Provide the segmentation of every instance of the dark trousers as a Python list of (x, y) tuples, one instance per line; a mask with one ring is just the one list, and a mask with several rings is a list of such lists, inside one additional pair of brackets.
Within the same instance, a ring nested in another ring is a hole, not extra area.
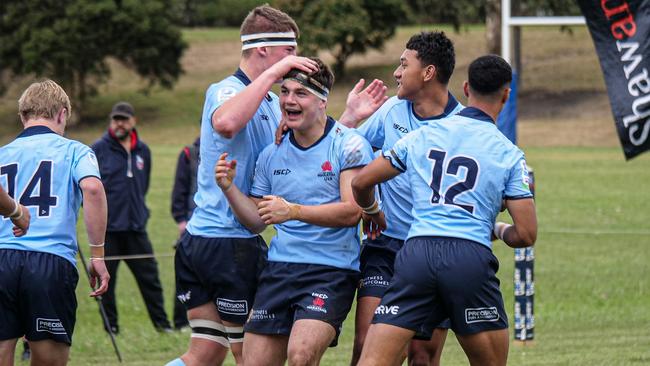
[[(143, 298), (150, 318), (154, 326), (159, 329), (171, 328), (164, 308), (163, 292), (159, 277), (157, 262), (154, 257), (144, 259), (128, 259), (124, 260), (134, 275)], [(106, 232), (105, 256), (111, 256), (128, 255), (153, 254), (153, 249), (146, 232), (126, 231), (122, 232)], [(116, 304), (115, 291), (117, 280), (118, 267), (120, 260), (107, 260), (106, 265), (111, 278), (109, 284), (108, 291), (103, 295), (102, 300), (111, 327), (118, 330), (118, 317)]]

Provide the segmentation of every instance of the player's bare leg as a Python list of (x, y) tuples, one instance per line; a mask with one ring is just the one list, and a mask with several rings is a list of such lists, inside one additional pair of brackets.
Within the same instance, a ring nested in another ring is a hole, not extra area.
[(414, 335), (414, 331), (399, 327), (387, 324), (377, 323), (370, 326), (358, 365), (377, 366), (389, 366), (398, 365), (403, 358), (408, 343)]
[(12, 339), (0, 341), (0, 366), (13, 366), (14, 362), (14, 358), (16, 343), (17, 345), (18, 338)]
[(235, 360), (237, 366), (242, 366), (244, 365), (242, 349), (243, 349), (243, 337), (235, 340), (231, 339), (231, 333), (243, 333), (243, 325), (229, 322), (223, 321), (224, 326), (225, 326), (228, 333), (228, 338), (230, 345), (231, 351)]
[(440, 361), (443, 347), (448, 333), (447, 329), (441, 328), (435, 328), (431, 340), (427, 341), (423, 340), (412, 340), (410, 343), (408, 353), (408, 366), (440, 366)]
[(329, 324), (323, 321), (310, 319), (302, 319), (296, 321), (293, 326), (289, 340), (288, 349), (288, 366), (314, 366), (319, 364), (321, 358), (336, 335), (335, 329)]
[(30, 341), (31, 357), (31, 365), (46, 366), (65, 366), (68, 361), (70, 349), (69, 345), (51, 340), (44, 340), (40, 341)]
[(485, 331), (471, 335), (462, 336), (457, 334), (456, 336), (461, 346), (465, 352), (472, 366), (506, 366), (509, 344), (508, 329), (500, 329), (502, 330)]
[(357, 303), (355, 321), (355, 334), (351, 364), (351, 366), (355, 366), (358, 362), (362, 352), (363, 347), (375, 310), (381, 301), (382, 298), (370, 296), (364, 296), (357, 299)]
[(289, 342), (289, 337), (281, 335), (267, 335), (248, 332), (244, 335), (243, 352), (243, 357), (245, 366), (283, 366), (287, 357), (287, 346)]
[[(226, 336), (217, 340), (216, 338), (208, 339), (210, 334), (206, 334), (206, 338), (201, 338), (201, 333), (195, 333), (193, 328), (188, 351), (180, 357), (186, 366), (213, 366), (222, 364), (228, 352), (228, 344)], [(194, 329), (193, 321), (206, 321), (220, 324), (222, 323), (217, 311), (215, 304), (213, 302), (209, 302), (192, 309), (188, 310), (187, 315), (191, 325)]]

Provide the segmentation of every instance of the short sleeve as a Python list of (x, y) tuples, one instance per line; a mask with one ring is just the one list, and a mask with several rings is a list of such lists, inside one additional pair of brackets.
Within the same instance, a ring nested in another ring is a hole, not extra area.
[(78, 150), (78, 154), (76, 154), (76, 160), (73, 166), (73, 177), (77, 185), (82, 179), (90, 176), (94, 177), (101, 178), (99, 170), (99, 165), (95, 153), (88, 146), (82, 145)]
[(392, 98), (386, 102), (361, 125), (357, 130), (360, 135), (367, 139), (371, 146), (376, 149), (380, 149), (383, 147), (385, 139), (385, 121), (388, 115), (388, 114), (395, 104), (395, 100)]
[(373, 151), (368, 141), (361, 136), (356, 131), (348, 130), (341, 147), (339, 160), (341, 163), (341, 171), (364, 166), (370, 163), (373, 159)]
[(208, 89), (206, 93), (206, 97), (204, 111), (208, 113), (203, 115), (211, 119), (213, 113), (224, 103), (228, 100), (236, 95), (239, 91), (234, 84), (226, 80), (219, 83), (211, 85)]
[(403, 137), (394, 144), (392, 148), (384, 150), (382, 153), (383, 157), (387, 159), (395, 168), (401, 172), (405, 172), (407, 168), (406, 163), (408, 155), (408, 151), (409, 141), (413, 139), (413, 133), (410, 133)]
[(253, 181), (250, 191), (249, 195), (251, 196), (260, 198), (266, 195), (271, 194), (271, 189), (272, 189), (270, 177), (267, 173), (268, 169), (269, 158), (271, 154), (272, 149), (276, 149), (276, 145), (271, 145), (264, 149), (260, 154), (256, 163)]
[(521, 151), (517, 151), (515, 162), (511, 168), (508, 176), (508, 180), (506, 183), (505, 198), (510, 200), (528, 198), (532, 198), (533, 196), (530, 187), (530, 179), (529, 172), (524, 155)]

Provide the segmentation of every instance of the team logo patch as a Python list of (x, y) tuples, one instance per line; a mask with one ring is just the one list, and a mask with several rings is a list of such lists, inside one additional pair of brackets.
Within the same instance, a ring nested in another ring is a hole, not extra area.
[(94, 153), (92, 152), (91, 152), (87, 154), (87, 158), (90, 164), (95, 168), (99, 169), (97, 159)]
[(37, 318), (36, 321), (36, 328), (37, 332), (47, 332), (53, 334), (66, 334), (65, 330), (60, 319)]
[(327, 294), (312, 293), (313, 301), (312, 299), (312, 304), (307, 306), (307, 309), (319, 312), (326, 313), (327, 313), (327, 309), (325, 309), (326, 301), (328, 298)]
[(522, 172), (522, 185), (524, 189), (529, 190), (530, 190), (530, 180), (528, 168), (526, 162), (522, 160), (523, 161), (520, 161)]
[(248, 315), (248, 305), (246, 300), (234, 300), (222, 298), (217, 298), (217, 307), (219, 311), (227, 314), (240, 315)]
[(191, 290), (184, 294), (181, 294), (177, 295), (178, 300), (182, 303), (184, 303), (190, 300), (191, 296)]
[(494, 322), (498, 321), (500, 317), (496, 307), (485, 307), (481, 308), (465, 308), (465, 319), (467, 324), (475, 323), (480, 322)]
[(145, 165), (144, 160), (140, 155), (136, 155), (136, 166), (138, 170), (143, 170)]
[(225, 87), (218, 90), (217, 95), (217, 102), (222, 103), (226, 101), (236, 95), (236, 91), (234, 88), (230, 87)]
[(337, 175), (332, 171), (333, 169), (332, 165), (330, 161), (325, 161), (321, 166), (321, 172), (317, 176), (323, 178), (324, 181), (328, 181), (333, 180), (333, 178)]

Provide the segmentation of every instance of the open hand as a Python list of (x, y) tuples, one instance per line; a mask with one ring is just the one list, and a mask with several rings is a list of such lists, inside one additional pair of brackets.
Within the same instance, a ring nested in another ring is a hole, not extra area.
[(236, 172), (237, 161), (235, 160), (227, 161), (226, 159), (229, 153), (222, 153), (215, 167), (215, 179), (217, 184), (221, 190), (225, 192), (232, 186)]

